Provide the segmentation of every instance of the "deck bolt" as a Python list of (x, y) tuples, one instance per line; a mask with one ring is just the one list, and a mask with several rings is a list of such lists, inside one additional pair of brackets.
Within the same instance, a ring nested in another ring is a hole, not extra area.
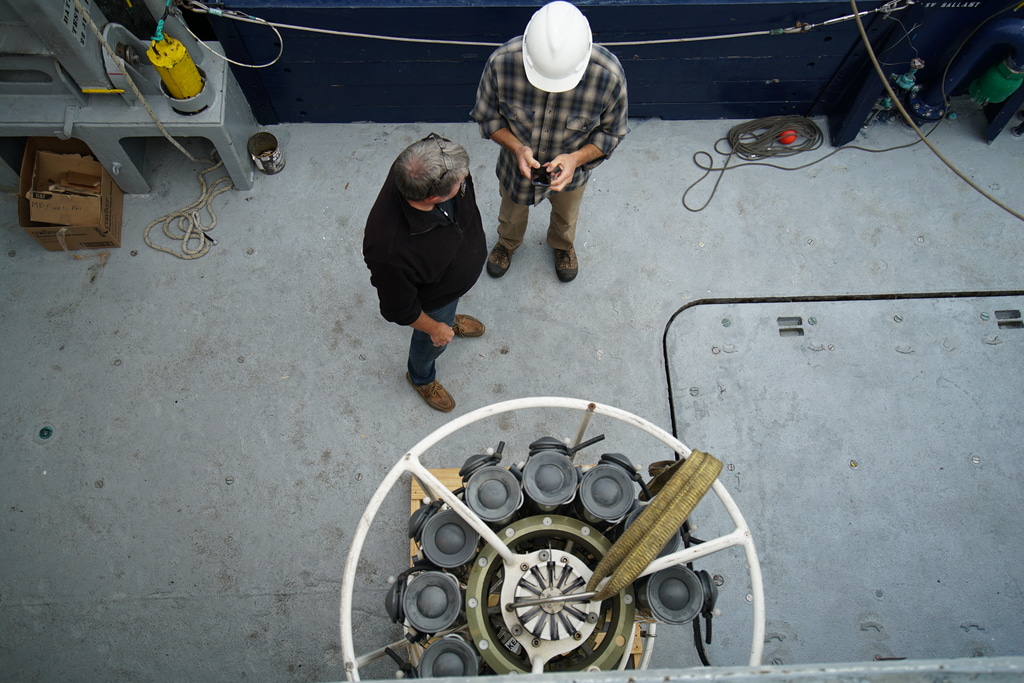
[(712, 579), (715, 585), (720, 587), (724, 585), (725, 581), (723, 575), (715, 574)]
[(122, 363), (121, 359), (115, 359), (112, 364), (116, 367), (120, 366)]
[(234, 478), (231, 476), (227, 476), (225, 479), (225, 483), (228, 485), (232, 485), (234, 482)]
[(252, 248), (248, 248), (246, 251), (246, 254), (249, 255), (253, 255), (255, 252), (256, 251)]
[(96, 481), (94, 485), (98, 489), (100, 489), (104, 487), (104, 481), (105, 480), (101, 479)]
[(903, 318), (901, 315), (897, 314), (893, 316), (893, 320), (898, 323), (899, 323), (903, 322)]
[(811, 317), (809, 318), (808, 319), (808, 324), (811, 325), (816, 325), (817, 321), (815, 317)]
[(53, 428), (49, 426), (45, 426), (39, 429), (38, 435), (41, 440), (46, 440), (52, 437), (54, 432)]
[(244, 356), (240, 356), (237, 358), (237, 362), (240, 363), (240, 364), (245, 362), (245, 358)]
[(971, 457), (971, 462), (976, 465), (980, 464), (981, 460), (980, 457), (975, 455)]
[(7, 253), (8, 256), (13, 258), (16, 254), (16, 251), (12, 249), (13, 250), (9, 250)]
[(691, 387), (689, 391), (690, 395), (695, 397), (699, 395), (699, 388), (697, 387)]
[(138, 255), (138, 251), (136, 250), (131, 250), (130, 255), (133, 257)]
[(983, 312), (980, 316), (982, 321), (988, 321), (990, 317), (988, 313), (987, 312)]
[(851, 460), (850, 463), (850, 467), (853, 468), (857, 468), (858, 466), (858, 462), (855, 460)]
[(713, 347), (712, 348), (712, 353), (714, 354), (718, 354), (721, 352), (720, 351), (719, 347), (715, 346)]
[(722, 320), (722, 326), (728, 328), (731, 324), (731, 320), (727, 318), (726, 318)]

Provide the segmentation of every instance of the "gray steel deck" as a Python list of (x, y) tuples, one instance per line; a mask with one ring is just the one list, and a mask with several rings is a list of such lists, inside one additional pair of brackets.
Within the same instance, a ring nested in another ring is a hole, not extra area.
[[(634, 412), (735, 466), (722, 476), (755, 532), (765, 569), (769, 627), (765, 663), (865, 662), (875, 658), (1024, 657), (1020, 511), (1024, 330), (983, 326), (979, 314), (1022, 307), (1024, 224), (988, 203), (941, 165), (923, 145), (884, 154), (845, 151), (801, 172), (747, 168), (729, 174), (705, 212), (685, 212), (680, 195), (699, 175), (689, 158), (725, 134), (733, 122), (634, 120), (622, 147), (595, 175), (584, 206), (578, 245), (582, 274), (570, 285), (556, 281), (539, 214), (504, 279), (482, 278), (460, 307), (489, 325), (483, 339), (457, 340), (441, 359), (439, 377), (458, 401), (454, 416), (505, 399), (544, 395), (584, 398)], [(378, 483), (405, 450), (451, 418), (428, 409), (403, 380), (407, 331), (382, 321), (360, 252), (362, 225), (392, 159), (405, 145), (433, 130), (468, 146), (486, 225), (496, 216), (495, 145), (478, 137), (475, 125), (292, 125), (275, 129), (287, 162), (284, 172), (215, 199), (218, 247), (191, 263), (149, 249), (142, 240), (146, 224), (198, 197), (197, 167), (159, 139), (151, 143), (147, 161), (152, 194), (126, 196), (123, 245), (103, 263), (44, 251), (18, 227), (13, 196), (3, 196), (0, 265), (0, 502), (0, 678), (7, 680), (342, 680), (337, 617), (340, 578), (353, 526)], [(398, 635), (382, 609), (386, 579), (406, 565), (408, 493), (394, 492), (363, 558), (356, 643), (367, 651)], [(942, 124), (931, 139), (980, 185), (1022, 211), (1022, 141), (1005, 133), (990, 146), (981, 141), (981, 118), (962, 102), (960, 119)], [(432, 467), (458, 467), (465, 457), (505, 439), (510, 462), (537, 436), (573, 436), (579, 417), (518, 412), (478, 426), (431, 458)], [(727, 558), (700, 565), (727, 577), (709, 655), (717, 665), (744, 664), (750, 626), (742, 601), (747, 585)], [(948, 305), (845, 302), (787, 307), (774, 301), (731, 311), (732, 300), (1009, 292), (993, 306), (976, 297)], [(644, 465), (667, 454), (634, 444), (624, 428), (594, 423), (608, 441), (583, 452), (583, 463), (615, 450)], [(677, 670), (697, 664), (687, 628), (661, 631), (653, 667)], [(856, 142), (876, 149), (912, 141), (901, 125), (875, 125)], [(779, 335), (778, 316), (816, 317), (800, 338)], [(362, 673), (391, 677), (388, 663)]]

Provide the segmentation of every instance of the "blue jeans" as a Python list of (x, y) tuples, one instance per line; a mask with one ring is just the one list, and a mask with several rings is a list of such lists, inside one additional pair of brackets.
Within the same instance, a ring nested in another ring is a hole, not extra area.
[[(419, 330), (414, 330), (412, 335), (407, 366), (412, 383), (418, 386), (428, 385), (435, 380), (436, 370), (435, 361), (444, 351), (448, 345), (438, 347), (434, 346), (429, 335)], [(458, 299), (440, 308), (423, 312), (431, 318), (449, 325), (454, 325)]]

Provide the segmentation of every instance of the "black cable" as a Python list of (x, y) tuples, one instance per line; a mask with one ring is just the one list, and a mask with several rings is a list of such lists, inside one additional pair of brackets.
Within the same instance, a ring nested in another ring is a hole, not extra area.
[[(703, 666), (711, 666), (705, 647), (705, 640), (702, 636), (699, 614), (691, 622), (693, 630), (694, 640), (694, 645)], [(690, 532), (689, 520), (687, 518), (682, 525), (681, 532), (684, 548), (688, 548), (692, 545), (697, 545), (704, 542), (693, 537)], [(707, 622), (707, 644), (711, 643), (711, 624), (709, 615)], [(685, 565), (693, 572), (692, 562)]]
[[(706, 173), (688, 187), (682, 195), (682, 204), (688, 211), (697, 212), (704, 210), (714, 197), (726, 170), (734, 170), (748, 165), (765, 166), (785, 171), (801, 170), (818, 163), (845, 149), (853, 149), (873, 153), (893, 151), (909, 147), (924, 141), (931, 147), (931, 143), (919, 138), (910, 143), (882, 149), (871, 149), (855, 145), (842, 146), (808, 164), (792, 167), (788, 167), (757, 161), (762, 158), (791, 156), (798, 153), (818, 148), (821, 143), (821, 132), (811, 120), (797, 116), (780, 116), (758, 119), (735, 126), (727, 136), (716, 141), (712, 149), (726, 158), (721, 168), (715, 168), (713, 155), (703, 150), (694, 153), (692, 158), (695, 165)], [(941, 92), (944, 110), (949, 108), (949, 95), (945, 90), (945, 81), (952, 62), (965, 46), (983, 26), (1008, 10), (1020, 7), (1019, 0), (1014, 0), (993, 13), (979, 23), (959, 45), (944, 67), (941, 78)], [(699, 208), (693, 208), (687, 202), (687, 197), (692, 189), (706, 179), (713, 171), (719, 174), (707, 199)], [(786, 145), (780, 141), (779, 135), (791, 129), (799, 135), (793, 143)], [(923, 137), (927, 138), (945, 118), (941, 116)], [(733, 155), (746, 159), (747, 163), (730, 165)], [(726, 150), (720, 149), (721, 143), (729, 143), (732, 149)], [(993, 200), (998, 205), (1019, 218), (1015, 212)], [(851, 4), (856, 14), (855, 0)], [(905, 35), (911, 33), (904, 28)], [(706, 164), (701, 162), (707, 156)]]
[[(761, 118), (739, 124), (731, 128), (727, 136), (716, 141), (714, 145), (714, 152), (727, 157), (721, 169), (715, 169), (713, 156), (705, 151), (699, 151), (693, 155), (694, 164), (705, 171), (704, 175), (688, 187), (682, 197), (683, 207), (692, 212), (699, 212), (708, 206), (716, 193), (720, 182), (734, 155), (749, 162), (771, 157), (784, 157), (819, 148), (824, 140), (821, 130), (810, 118), (790, 115)], [(687, 197), (691, 190), (715, 170), (719, 175), (707, 200), (698, 208), (692, 208), (687, 202)], [(701, 154), (708, 158), (708, 165), (703, 165), (698, 159)], [(729, 145), (728, 151), (720, 148), (722, 142)], [(745, 164), (731, 167), (737, 168)]]
[[(874, 149), (853, 145), (847, 145), (836, 148), (831, 152), (808, 163), (790, 167), (759, 161), (751, 161), (730, 165), (730, 161), (734, 155), (739, 156), (734, 150), (721, 150), (720, 143), (729, 143), (734, 139), (739, 143), (745, 159), (756, 159), (759, 153), (766, 157), (779, 157), (788, 156), (820, 147), (821, 141), (821, 132), (811, 120), (803, 117), (788, 116), (754, 120), (734, 127), (727, 137), (719, 138), (714, 145), (715, 152), (726, 157), (725, 162), (721, 168), (714, 168), (714, 159), (710, 153), (702, 150), (695, 153), (692, 158), (695, 165), (706, 173), (688, 187), (682, 195), (682, 205), (688, 210), (695, 213), (703, 210), (708, 206), (716, 193), (725, 171), (738, 169), (747, 166), (762, 166), (784, 171), (792, 171), (801, 170), (819, 163), (844, 150), (851, 149), (871, 153), (881, 153), (899, 150), (919, 144), (921, 139), (916, 139), (909, 143), (881, 149)], [(702, 206), (694, 208), (687, 204), (687, 197), (691, 190), (709, 176), (713, 171), (719, 174), (708, 198)], [(799, 135), (807, 131), (814, 131), (808, 126), (791, 127), (780, 129), (773, 125), (769, 126), (772, 118), (787, 119), (802, 119), (817, 130), (818, 144), (813, 146), (802, 144)], [(773, 150), (783, 146), (776, 141), (776, 146), (771, 145), (774, 138), (768, 138), (769, 131), (777, 133), (793, 130), (798, 133), (797, 141), (788, 146), (798, 148), (792, 151), (782, 150), (775, 154)], [(940, 118), (924, 136), (929, 137), (944, 119)], [(699, 160), (701, 154), (709, 159), (706, 165)], [(756, 135), (757, 139), (751, 140), (740, 137)], [(758, 135), (757, 131), (766, 131)]]

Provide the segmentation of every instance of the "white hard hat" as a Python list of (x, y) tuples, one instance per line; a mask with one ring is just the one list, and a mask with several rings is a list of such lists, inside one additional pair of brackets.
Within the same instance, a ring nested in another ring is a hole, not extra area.
[(563, 92), (573, 89), (581, 80), (589, 62), (592, 46), (592, 35), (588, 20), (574, 5), (560, 0), (546, 4), (533, 15), (524, 32), (523, 43), (524, 66), (528, 80), (535, 87), (546, 92)]

